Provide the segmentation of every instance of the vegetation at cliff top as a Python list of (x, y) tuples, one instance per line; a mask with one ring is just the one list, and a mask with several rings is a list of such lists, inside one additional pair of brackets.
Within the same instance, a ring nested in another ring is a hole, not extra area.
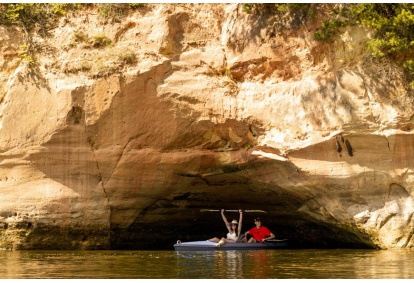
[(324, 40), (329, 39), (338, 32), (339, 27), (353, 25), (358, 25), (371, 28), (376, 32), (374, 38), (369, 42), (369, 46), (373, 52), (373, 56), (379, 56), (392, 55), (398, 53), (412, 53), (414, 45), (414, 4), (386, 3), (375, 3), (370, 4), (350, 4), (344, 5), (332, 11), (335, 17), (323, 22), (321, 29), (313, 36), (317, 40)]
[[(314, 39), (320, 41), (330, 40), (339, 32), (341, 27), (356, 25), (368, 27), (375, 31), (375, 36), (367, 43), (373, 55), (377, 57), (389, 56), (394, 60), (401, 62), (410, 78), (414, 79), (414, 4), (410, 3), (359, 3), (357, 4), (338, 4), (332, 5), (332, 16), (327, 20), (322, 22), (321, 27), (314, 34)], [(106, 4), (100, 3), (96, 4), (62, 3), (18, 3), (12, 4), (0, 3), (0, 24), (9, 25), (20, 25), (25, 33), (27, 43), (23, 55), (29, 58), (34, 51), (31, 44), (30, 31), (36, 29), (39, 35), (47, 36), (50, 29), (54, 28), (57, 20), (62, 16), (80, 9), (95, 8), (105, 23), (109, 20), (117, 22), (128, 12), (144, 5), (139, 3), (123, 4)], [(282, 4), (278, 3), (259, 3), (251, 4), (245, 3), (242, 10), (248, 13), (254, 13), (259, 14), (263, 12), (279, 14), (289, 13), (305, 21), (309, 16), (313, 18), (316, 5), (321, 4), (293, 3)], [(414, 80), (411, 86), (414, 87)]]
[[(341, 27), (358, 25), (371, 28), (375, 33), (372, 39), (368, 41), (368, 48), (371, 50), (374, 57), (382, 57), (387, 56), (402, 64), (411, 83), (411, 87), (414, 88), (414, 3), (359, 3), (357, 4), (341, 4), (331, 5), (331, 11), (333, 16), (329, 19), (322, 22), (319, 30), (314, 33), (314, 39), (318, 41), (326, 41), (334, 38), (335, 35), (339, 33)], [(243, 10), (248, 13), (257, 13), (273, 11), (275, 13), (287, 12), (292, 13), (302, 13), (306, 18), (312, 10), (311, 8), (318, 4), (243, 4)]]
[(334, 19), (324, 22), (321, 30), (315, 33), (315, 39), (324, 40), (324, 34), (334, 35), (339, 27), (349, 25), (358, 25), (372, 28), (375, 32), (374, 37), (368, 41), (368, 46), (372, 52), (373, 56), (378, 57), (388, 56), (397, 61), (401, 62), (411, 82), (411, 87), (414, 88), (414, 7), (414, 3), (370, 3), (368, 4), (348, 4), (335, 11), (336, 16)]
[(247, 4), (243, 4), (243, 11), (250, 14), (251, 13), (271, 12), (274, 13), (281, 13), (285, 12), (294, 13), (302, 12), (306, 14), (310, 12), (310, 4), (304, 3), (288, 3), (284, 4), (280, 3), (245, 3)]
[[(60, 17), (69, 13), (73, 13), (81, 9), (95, 8), (103, 23), (110, 21), (118, 22), (130, 11), (145, 5), (140, 3), (122, 4), (107, 4), (99, 3), (95, 4), (53, 3), (22, 3), (10, 4), (0, 3), (0, 24), (7, 25), (18, 25), (23, 29), (26, 39), (26, 44), (20, 46), (19, 57), (31, 66), (35, 63), (34, 56), (38, 50), (39, 46), (33, 43), (31, 33), (34, 29), (40, 36), (44, 37), (48, 36), (50, 30), (56, 27), (57, 21)], [(96, 35), (90, 38), (90, 45), (95, 48), (101, 48), (111, 45), (111, 40), (104, 35)], [(135, 58), (126, 60), (127, 63)]]
[(110, 4), (98, 3), (94, 4), (66, 3), (22, 3), (12, 4), (0, 3), (0, 24), (10, 25), (15, 24), (21, 25), (25, 31), (29, 31), (36, 27), (42, 35), (46, 35), (48, 30), (53, 27), (58, 18), (69, 13), (85, 8), (92, 7), (96, 8), (99, 14), (103, 20), (112, 19), (115, 21), (119, 21), (121, 16), (125, 15), (129, 11), (143, 6), (144, 4), (139, 3), (119, 4)]
[(0, 4), (0, 23), (7, 25), (18, 24), (27, 32), (32, 30), (36, 25), (38, 28), (40, 33), (44, 35), (47, 34), (48, 29), (52, 27), (56, 19), (64, 14), (68, 11), (73, 10), (77, 4), (58, 4), (36, 3), (20, 3), (18, 4)]

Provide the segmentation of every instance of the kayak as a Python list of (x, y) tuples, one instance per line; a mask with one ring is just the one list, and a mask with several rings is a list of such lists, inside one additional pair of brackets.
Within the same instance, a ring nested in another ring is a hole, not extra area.
[(226, 250), (256, 250), (275, 249), (279, 249), (288, 247), (287, 239), (280, 240), (274, 239), (268, 241), (252, 243), (244, 243), (240, 242), (236, 243), (226, 243), (220, 247), (216, 247), (217, 243), (208, 241), (209, 240), (201, 241), (181, 242), (179, 239), (175, 245), (174, 243), (174, 249), (177, 251), (203, 251)]

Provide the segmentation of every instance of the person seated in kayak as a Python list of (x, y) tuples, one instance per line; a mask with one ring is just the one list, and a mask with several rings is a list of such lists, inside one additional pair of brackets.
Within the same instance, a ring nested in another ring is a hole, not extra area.
[[(275, 239), (275, 235), (267, 228), (268, 227), (262, 226), (262, 220), (260, 217), (256, 217), (254, 221), (256, 226), (251, 229), (245, 233), (243, 240), (243, 242), (253, 243), (258, 242), (263, 242), (267, 240)], [(251, 235), (250, 239), (247, 241), (247, 235)]]
[(228, 230), (228, 232), (226, 238), (222, 237), (223, 238), (219, 239), (216, 237), (208, 240), (212, 242), (217, 242), (216, 247), (220, 247), (226, 243), (227, 242), (237, 242), (239, 238), (241, 232), (242, 226), (242, 214), (243, 214), (241, 209), (239, 209), (239, 214), (240, 214), (238, 223), (236, 219), (233, 219), (230, 224), (224, 214), (225, 209), (221, 209), (221, 215), (226, 226)]

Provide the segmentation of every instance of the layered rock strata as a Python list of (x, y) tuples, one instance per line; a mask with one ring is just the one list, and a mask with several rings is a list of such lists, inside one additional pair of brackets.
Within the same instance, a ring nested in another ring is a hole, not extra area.
[[(221, 235), (225, 228), (218, 213), (200, 213), (201, 208), (265, 209), (264, 222), (279, 238), (289, 238), (297, 247), (354, 247), (413, 248), (414, 131), (413, 96), (400, 69), (392, 62), (372, 58), (365, 45), (371, 35), (369, 30), (356, 27), (344, 29), (332, 42), (320, 43), (312, 38), (321, 18), (294, 26), (293, 19), (285, 18), (282, 26), (268, 25), (272, 15), (250, 15), (243, 12), (240, 4), (149, 4), (119, 22), (103, 24), (95, 11), (84, 11), (75, 17), (65, 16), (47, 39), (33, 36), (40, 47), (35, 66), (30, 66), (19, 59), (17, 48), (25, 43), (22, 31), (15, 27), (0, 26), (0, 87), (0, 247), (8, 249), (43, 249), (171, 248), (176, 240), (197, 240)], [(111, 46), (98, 48), (74, 40), (79, 33), (105, 36), (113, 41)], [(254, 215), (245, 213), (243, 231), (252, 227)], [(317, 17), (325, 16), (321, 8)]]

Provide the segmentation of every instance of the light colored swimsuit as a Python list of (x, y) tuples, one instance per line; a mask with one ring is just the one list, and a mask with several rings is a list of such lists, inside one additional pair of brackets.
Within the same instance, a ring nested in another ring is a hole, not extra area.
[(237, 241), (238, 238), (236, 232), (232, 233), (227, 233), (227, 240), (230, 240)]

